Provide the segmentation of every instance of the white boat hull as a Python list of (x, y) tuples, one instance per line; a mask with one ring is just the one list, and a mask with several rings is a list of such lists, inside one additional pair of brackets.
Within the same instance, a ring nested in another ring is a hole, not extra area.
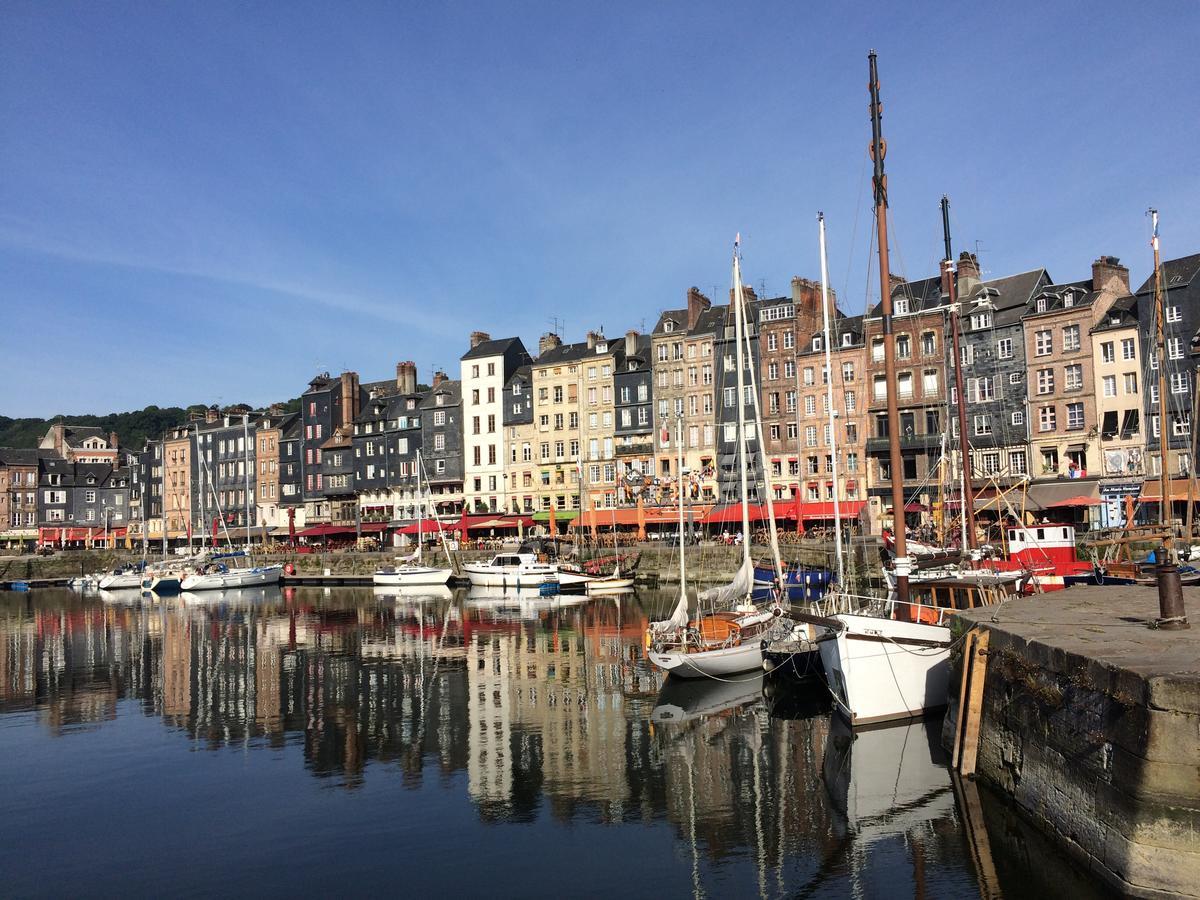
[(144, 576), (140, 572), (107, 574), (99, 582), (98, 587), (102, 590), (108, 590), (141, 589)]
[(508, 590), (537, 589), (543, 583), (553, 583), (559, 580), (552, 566), (542, 566), (534, 568), (516, 567), (496, 567), (484, 565), (468, 565), (463, 567), (472, 587), (488, 587)]
[(242, 569), (233, 569), (225, 573), (191, 574), (184, 578), (180, 584), (181, 590), (189, 592), (208, 590), (224, 590), (265, 585), (278, 583), (282, 574), (282, 565)]
[(950, 629), (944, 626), (899, 621), (885, 618), (840, 614), (832, 617), (844, 625), (835, 637), (818, 642), (826, 678), (837, 708), (854, 726), (916, 717), (947, 704)]
[(396, 586), (400, 587), (415, 586), (443, 586), (447, 584), (453, 575), (452, 569), (417, 566), (404, 566), (391, 571), (376, 571), (373, 576), (373, 584), (377, 586)]
[(600, 577), (590, 581), (585, 585), (588, 595), (624, 593), (633, 591), (635, 586), (635, 579), (631, 577)]
[(736, 646), (688, 653), (674, 650), (658, 651), (650, 650), (649, 655), (650, 662), (673, 677), (688, 678), (722, 677), (761, 669), (763, 659), (760, 640), (755, 636)]

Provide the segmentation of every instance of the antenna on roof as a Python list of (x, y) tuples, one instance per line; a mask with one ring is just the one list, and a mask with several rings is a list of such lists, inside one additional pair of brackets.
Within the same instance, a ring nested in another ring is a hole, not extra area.
[(565, 320), (560, 319), (558, 316), (553, 316), (546, 320), (552, 325), (552, 333), (561, 336), (565, 325)]

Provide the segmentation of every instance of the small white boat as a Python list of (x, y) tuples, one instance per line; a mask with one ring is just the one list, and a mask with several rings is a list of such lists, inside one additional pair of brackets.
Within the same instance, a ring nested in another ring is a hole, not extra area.
[(132, 569), (122, 571), (118, 570), (104, 575), (100, 580), (98, 585), (100, 589), (110, 591), (131, 589), (136, 590), (142, 588), (143, 575), (141, 571)]
[(539, 562), (535, 553), (502, 553), (496, 555), (487, 563), (467, 564), (463, 567), (472, 587), (495, 587), (507, 590), (537, 589), (544, 583), (562, 583), (557, 567), (551, 564)]
[(414, 564), (405, 564), (395, 567), (387, 567), (377, 570), (372, 577), (373, 585), (378, 586), (408, 587), (427, 586), (446, 586), (453, 575), (452, 569), (425, 566)]
[(652, 643), (648, 657), (653, 664), (673, 676), (685, 678), (720, 677), (761, 669), (763, 660), (762, 649), (762, 635), (776, 616), (773, 611), (749, 608), (706, 615), (690, 623), (682, 639), (666, 643)]
[(224, 590), (259, 586), (278, 583), (282, 574), (282, 565), (228, 569), (222, 565), (210, 566), (205, 568), (213, 570), (189, 574), (180, 581), (180, 589), (187, 592), (210, 590)]
[(635, 588), (635, 578), (615, 574), (608, 576), (600, 576), (586, 583), (586, 592), (590, 595), (607, 595), (633, 592)]

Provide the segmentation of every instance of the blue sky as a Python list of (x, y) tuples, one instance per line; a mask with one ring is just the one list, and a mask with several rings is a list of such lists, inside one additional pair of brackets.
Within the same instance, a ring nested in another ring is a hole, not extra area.
[(300, 3), (9, 3), (0, 12), (0, 262), (6, 384), (0, 415), (52, 415), (203, 402), (266, 402), (298, 395), (315, 371), (354, 368), (365, 381), (391, 376), (398, 360), (413, 358), (426, 382), (436, 365), (455, 373), (473, 328), (534, 341), (558, 317), (568, 341), (602, 326), (609, 335), (652, 325), (661, 309), (680, 306), (688, 286), (727, 292), (731, 238), (742, 232), (746, 280), (773, 295), (786, 292), (792, 274), (818, 277), (815, 211), (828, 216), (832, 282), (852, 314), (876, 291), (871, 262), (866, 52), (879, 51), (894, 235), (893, 268), (912, 278), (934, 274), (941, 251), (939, 196), (951, 195), (956, 249), (979, 247), (983, 271), (997, 276), (1045, 266), (1058, 281), (1086, 278), (1100, 253), (1120, 255), (1139, 282), (1150, 270), (1146, 206), (1161, 208), (1163, 251), (1170, 257), (1200, 251), (1200, 128), (1193, 57), (1200, 3), (1132, 4), (866, 4)]

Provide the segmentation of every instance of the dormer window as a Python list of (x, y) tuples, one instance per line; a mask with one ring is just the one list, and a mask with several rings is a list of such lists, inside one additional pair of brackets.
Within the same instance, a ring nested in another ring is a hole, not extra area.
[(411, 398), (406, 401), (406, 407), (408, 410), (412, 410), (416, 408), (416, 400)]
[(841, 343), (842, 347), (848, 347), (852, 346), (853, 340), (853, 334), (843, 334), (841, 339)]
[(1075, 301), (1075, 295), (1071, 292), (1067, 292), (1063, 298), (1063, 307), (1065, 308), (1073, 306)]
[(608, 346), (606, 342), (598, 342), (596, 345), (596, 350), (597, 354), (602, 354), (607, 352)]
[(815, 352), (823, 349), (823, 335), (818, 334), (813, 336), (812, 343), (812, 348)]
[(669, 319), (664, 321), (664, 332), (669, 333), (673, 332), (674, 328), (674, 321)]
[(906, 298), (896, 298), (893, 303), (893, 315), (905, 315), (909, 313), (909, 300)]
[(436, 397), (435, 403), (438, 407), (444, 405), (445, 395), (440, 392)]
[(1035, 304), (1036, 313), (1037, 312), (1041, 313), (1046, 311), (1048, 302), (1046, 297), (1038, 297)]

